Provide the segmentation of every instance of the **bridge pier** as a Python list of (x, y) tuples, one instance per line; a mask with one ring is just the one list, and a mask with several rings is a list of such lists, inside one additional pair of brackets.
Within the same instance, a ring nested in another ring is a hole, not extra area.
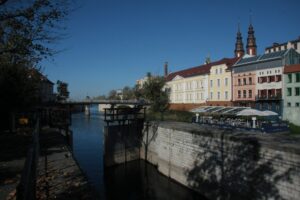
[(85, 105), (85, 115), (90, 116), (90, 106), (89, 105)]

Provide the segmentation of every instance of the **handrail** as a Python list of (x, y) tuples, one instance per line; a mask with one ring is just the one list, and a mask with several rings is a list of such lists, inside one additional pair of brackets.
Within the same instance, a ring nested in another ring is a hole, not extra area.
[(17, 187), (17, 194), (16, 199), (19, 200), (35, 200), (36, 198), (36, 188), (37, 174), (37, 170), (39, 155), (39, 149), (40, 147), (39, 142), (40, 122), (39, 118), (37, 118), (37, 119), (33, 133), (33, 141), (30, 147), (29, 148), (27, 156), (22, 173), (21, 180)]

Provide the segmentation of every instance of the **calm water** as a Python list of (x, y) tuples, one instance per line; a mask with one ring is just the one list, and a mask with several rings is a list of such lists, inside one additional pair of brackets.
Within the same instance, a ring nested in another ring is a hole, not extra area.
[(73, 131), (73, 149), (74, 155), (83, 171), (84, 171), (90, 182), (95, 187), (100, 199), (128, 199), (132, 200), (139, 199), (166, 199), (170, 200), (177, 199), (205, 199), (194, 192), (170, 180), (158, 172), (155, 167), (142, 161), (135, 161), (122, 165), (117, 166), (112, 168), (104, 169), (103, 164), (103, 127), (105, 123), (101, 120), (100, 115), (95, 106), (92, 110), (90, 118), (86, 117), (83, 113), (77, 114), (73, 114), (71, 130)]

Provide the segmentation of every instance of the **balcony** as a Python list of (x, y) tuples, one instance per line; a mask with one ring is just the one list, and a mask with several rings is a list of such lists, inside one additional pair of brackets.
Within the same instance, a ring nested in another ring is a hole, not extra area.
[(255, 99), (258, 100), (281, 100), (282, 99), (282, 95), (280, 94), (276, 94), (278, 95), (268, 95), (270, 96), (264, 95), (260, 95), (260, 96), (258, 95), (257, 94)]

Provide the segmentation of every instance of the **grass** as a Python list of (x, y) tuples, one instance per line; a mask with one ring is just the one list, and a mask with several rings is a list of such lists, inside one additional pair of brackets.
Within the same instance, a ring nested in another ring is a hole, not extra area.
[[(195, 114), (191, 112), (185, 111), (181, 111), (169, 110), (165, 112), (163, 116), (164, 119), (162, 120), (167, 121), (171, 121), (186, 122), (190, 122), (192, 121), (192, 117), (196, 115)], [(161, 113), (157, 112), (147, 111), (146, 119), (150, 121), (161, 120)]]
[(300, 126), (295, 125), (291, 123), (289, 123), (290, 133), (291, 134), (296, 135), (296, 134), (300, 135)]

